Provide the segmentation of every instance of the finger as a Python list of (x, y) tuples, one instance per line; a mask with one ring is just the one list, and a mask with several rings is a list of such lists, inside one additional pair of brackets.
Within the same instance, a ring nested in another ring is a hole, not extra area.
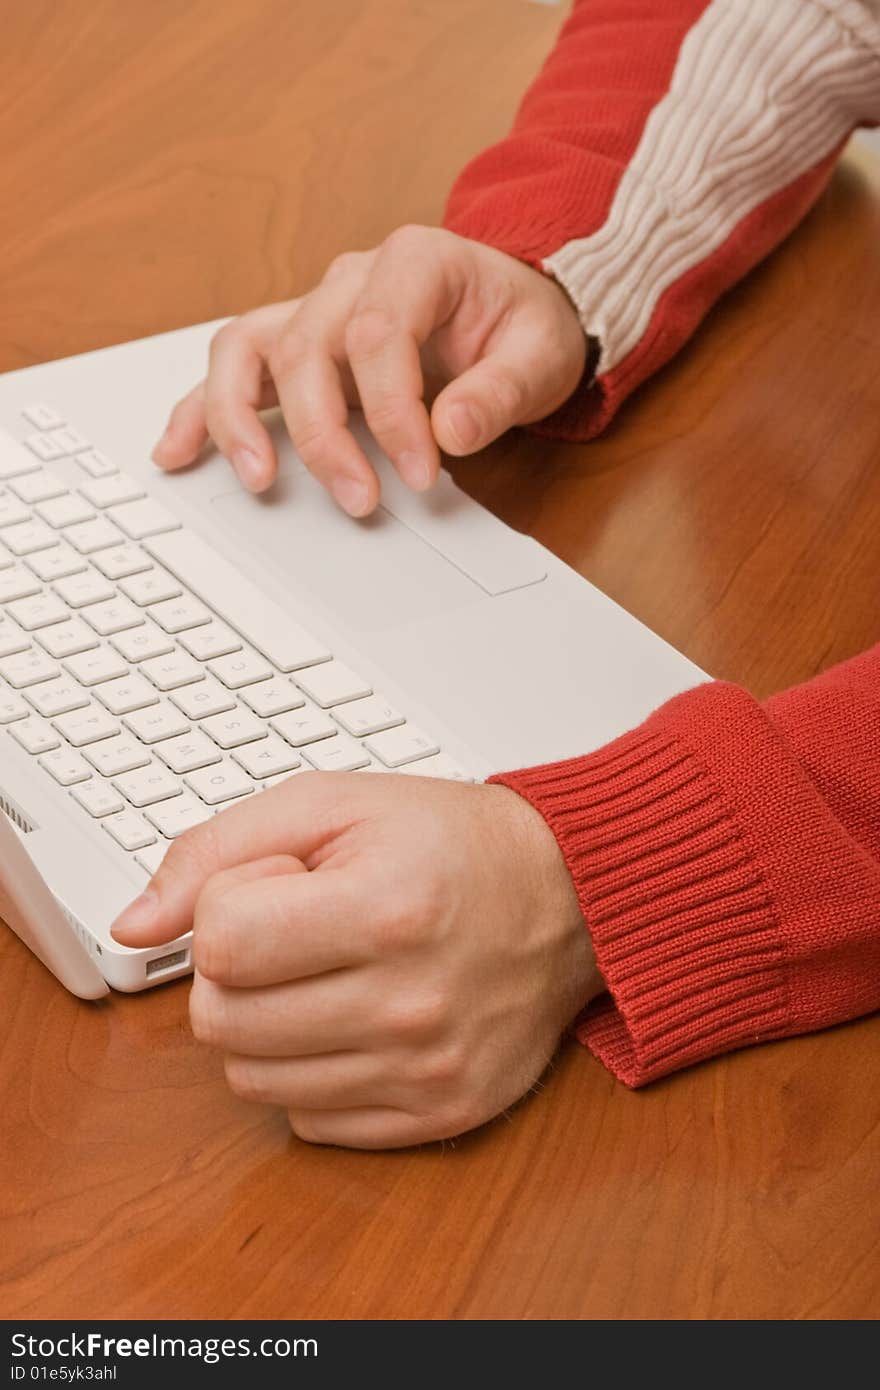
[(304, 1109), (292, 1107), (287, 1111), (293, 1133), (306, 1142), (372, 1150), (406, 1147), (446, 1136), (434, 1132), (424, 1120), (403, 1110), (390, 1107), (365, 1107), (335, 1110)]
[(195, 1037), (218, 1050), (255, 1057), (285, 1056), (292, 1057), (344, 1050), (364, 1050), (382, 1035), (381, 1004), (371, 985), (367, 987), (362, 970), (345, 970), (258, 989), (240, 989), (219, 985), (196, 972), (190, 994), (190, 1018)]
[(324, 867), (309, 874), (277, 873), (257, 879), (248, 866), (215, 875), (208, 880), (195, 905), (193, 960), (198, 971), (214, 982), (239, 989), (266, 986), (366, 963), (375, 956), (375, 913), (365, 901), (362, 877), (343, 868)]
[(305, 328), (301, 328), (285, 344), (272, 363), (277, 376), (279, 399), (293, 444), (304, 464), (349, 515), (357, 518), (368, 515), (376, 506), (379, 496), (379, 484), (374, 470), (348, 428), (348, 409), (338, 369), (324, 340), (307, 338)]
[(441, 252), (445, 243), (425, 228), (402, 228), (384, 242), (346, 328), (345, 346), (368, 425), (380, 446), (394, 463), (404, 480), (419, 491), (435, 481), (441, 462), (425, 404), (420, 349), (436, 328), (448, 319), (455, 305), (454, 279)]
[(170, 414), (165, 430), (153, 449), (152, 460), (165, 471), (173, 471), (190, 464), (207, 441), (208, 433), (205, 418), (204, 395), (204, 381), (200, 383), (176, 403)]
[(228, 1084), (235, 1093), (244, 1099), (290, 1107), (325, 1110), (387, 1104), (393, 1099), (381, 1057), (377, 1054), (354, 1051), (341, 1051), (304, 1057), (256, 1057), (237, 1054), (227, 1055), (224, 1065)]
[[(262, 307), (223, 326), (212, 340), (208, 377), (174, 407), (164, 433), (154, 448), (153, 459), (163, 469), (173, 471), (191, 463), (216, 427), (215, 441), (227, 457), (250, 447), (263, 454), (263, 466), (273, 467), (274, 454), (270, 443), (256, 412), (275, 403), (276, 397), (264, 369), (265, 357), (273, 336), (295, 311), (297, 300)], [(218, 353), (222, 380), (219, 423), (213, 419)], [(239, 438), (232, 427), (236, 422), (239, 428)], [(223, 424), (228, 415), (232, 423)], [(222, 391), (230, 392), (227, 401)]]
[(527, 322), (513, 324), (494, 350), (447, 386), (434, 401), (431, 417), (434, 433), (441, 448), (455, 456), (465, 455), (485, 446), (515, 425), (542, 418), (563, 401), (572, 388), (567, 380), (562, 389), (560, 363), (552, 352), (536, 353), (534, 333)]
[(272, 441), (258, 414), (266, 395), (266, 362), (275, 341), (285, 325), (296, 313), (296, 301), (291, 301), (264, 307), (232, 321), (219, 330), (211, 342), (209, 369), (205, 383), (204, 402), (206, 427), (218, 450), (228, 459), (242, 484), (251, 491), (260, 492), (272, 484), (277, 472), (277, 459)]
[(221, 870), (279, 854), (293, 854), (303, 861), (327, 839), (357, 804), (362, 804), (364, 787), (356, 774), (306, 772), (235, 805), (179, 837), (171, 846), (145, 892), (118, 917), (111, 931), (115, 939), (129, 947), (142, 947), (172, 940), (190, 929), (196, 901), (207, 879)]

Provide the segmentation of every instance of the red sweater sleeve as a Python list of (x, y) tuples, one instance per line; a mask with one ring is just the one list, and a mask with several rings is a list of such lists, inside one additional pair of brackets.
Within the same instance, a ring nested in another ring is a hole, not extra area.
[(451, 191), (444, 225), (462, 235), (489, 243), (548, 272), (565, 288), (599, 354), (594, 376), (539, 430), (564, 437), (585, 439), (602, 429), (631, 390), (675, 354), (719, 297), (789, 234), (823, 191), (843, 142), (856, 125), (880, 122), (880, 7), (875, 0), (740, 0), (578, 0), (554, 50), (520, 107), (511, 135), (468, 164)]
[(577, 1035), (623, 1082), (636, 1087), (686, 1065), (738, 1047), (818, 1029), (880, 1009), (880, 645), (761, 706), (741, 688), (714, 682), (672, 699), (635, 730), (587, 757), (496, 777), (534, 804), (554, 832), (574, 881), (609, 994), (589, 1007), (576, 1026)]

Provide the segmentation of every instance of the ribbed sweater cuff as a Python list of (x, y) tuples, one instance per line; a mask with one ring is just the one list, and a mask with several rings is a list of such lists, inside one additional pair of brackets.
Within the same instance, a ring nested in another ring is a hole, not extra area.
[(622, 1081), (634, 1087), (721, 1052), (784, 1033), (788, 1020), (784, 948), (775, 911), (761, 873), (713, 782), (676, 737), (641, 727), (588, 757), (494, 777), (529, 800), (550, 824), (573, 878), (599, 965), (610, 993), (588, 1008), (575, 1025), (576, 1036)]

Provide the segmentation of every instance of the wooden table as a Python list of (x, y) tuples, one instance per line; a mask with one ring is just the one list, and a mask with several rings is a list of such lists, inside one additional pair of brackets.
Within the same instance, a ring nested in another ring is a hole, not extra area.
[[(88, 1008), (67, 996), (9, 933), (0, 940), (0, 1078), (3, 1118), (0, 1313), (14, 1317), (867, 1318), (880, 1314), (876, 1257), (877, 1097), (867, 1086), (880, 1047), (880, 1018), (726, 1058), (632, 1095), (576, 1046), (569, 1046), (539, 1095), (502, 1122), (446, 1147), (375, 1155), (309, 1147), (292, 1139), (281, 1113), (240, 1103), (225, 1089), (219, 1061), (188, 1035), (185, 984)], [(374, 243), (402, 220), (437, 221), (448, 184), (466, 157), (504, 130), (519, 95), (552, 41), (560, 10), (513, 0), (168, 0), (34, 0), (5, 14), (0, 129), (0, 368), (7, 369), (239, 310), (307, 288), (333, 253)], [(604, 440), (582, 448), (511, 437), (454, 471), (473, 496), (542, 541), (711, 672), (768, 694), (880, 639), (880, 171), (867, 159), (848, 159), (813, 215), (782, 252), (726, 300), (681, 359), (637, 397)]]

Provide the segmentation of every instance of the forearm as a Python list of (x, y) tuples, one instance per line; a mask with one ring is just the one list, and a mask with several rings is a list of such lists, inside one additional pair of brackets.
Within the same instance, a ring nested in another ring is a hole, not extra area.
[(530, 800), (552, 828), (572, 875), (610, 997), (587, 1011), (576, 1027), (580, 1038), (624, 1081), (635, 1086), (726, 1050), (824, 1027), (880, 1008), (880, 647), (762, 706), (737, 687), (710, 683), (675, 698), (632, 733), (583, 759), (504, 775), (498, 779)]
[(857, 124), (880, 121), (880, 6), (876, 0), (779, 0), (770, 8), (758, 0), (640, 0), (624, 6), (609, 0), (580, 0), (544, 69), (521, 106), (511, 136), (470, 163), (450, 195), (445, 224), (461, 234), (490, 243), (553, 274), (570, 294), (586, 333), (599, 344), (596, 375), (548, 425), (553, 433), (585, 438), (603, 428), (627, 394), (679, 350), (719, 296), (773, 249), (797, 225), (825, 186), (842, 143)]

